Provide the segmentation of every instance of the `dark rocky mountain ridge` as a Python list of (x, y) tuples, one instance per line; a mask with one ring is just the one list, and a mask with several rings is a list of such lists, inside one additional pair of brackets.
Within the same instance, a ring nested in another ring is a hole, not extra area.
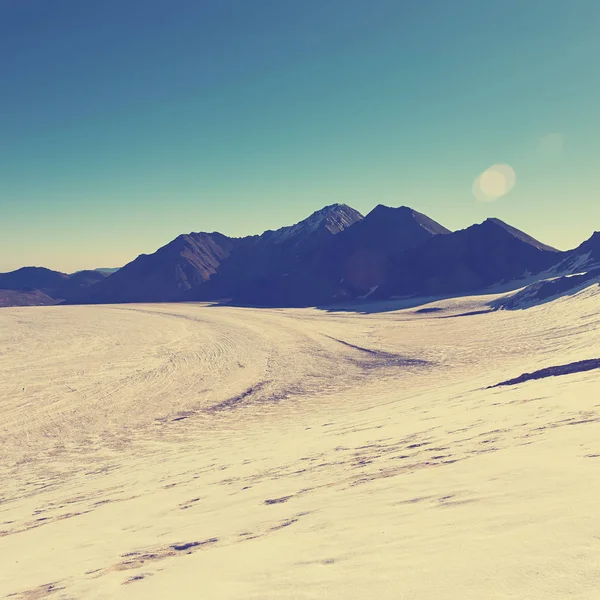
[(232, 238), (216, 233), (193, 233), (181, 235), (152, 254), (142, 254), (92, 288), (82, 302), (91, 303), (165, 302), (179, 300), (185, 292), (208, 281), (217, 271), (221, 263), (240, 243), (239, 239)]
[(482, 223), (474, 225), (449, 235), (435, 236), (418, 246), (397, 254), (392, 261), (392, 273), (389, 279), (373, 296), (380, 299), (398, 296), (460, 294), (483, 290), (495, 284), (519, 279), (526, 276), (543, 272), (563, 258), (564, 254), (535, 240), (519, 230), (497, 219), (488, 219)]
[[(230, 299), (240, 303), (248, 303), (264, 305), (279, 304), (298, 305), (320, 295), (319, 291), (325, 283), (321, 281), (318, 267), (320, 260), (334, 239), (364, 219), (359, 212), (344, 204), (333, 204), (313, 213), (307, 218), (294, 225), (273, 231), (267, 231), (261, 235), (242, 239), (239, 250), (225, 260), (215, 277), (205, 285), (184, 295), (186, 299), (203, 300), (215, 300)], [(282, 278), (286, 278), (291, 285), (281, 285)]]
[(560, 252), (494, 217), (460, 231), (452, 232), (427, 216), (405, 206), (395, 208), (378, 205), (364, 217), (346, 204), (331, 204), (293, 225), (242, 238), (232, 238), (217, 232), (182, 234), (152, 254), (143, 254), (115, 272), (83, 271), (69, 275), (41, 268), (26, 268), (0, 275), (0, 304), (99, 303), (194, 301), (211, 301), (260, 306), (297, 306), (324, 305), (359, 299), (381, 300), (399, 296), (424, 296), (480, 292), (500, 283), (513, 282), (517, 289), (520, 279), (557, 270), (577, 269), (583, 264), (600, 264), (600, 234), (596, 233), (579, 247), (569, 252)]
[(357, 220), (351, 225), (301, 254), (295, 262), (289, 261), (249, 282), (231, 295), (235, 303), (268, 306), (301, 306), (327, 303), (364, 295), (387, 279), (390, 267), (389, 260), (395, 253), (418, 245), (436, 235), (449, 234), (449, 230), (422, 214), (407, 207), (392, 208), (378, 205), (365, 217)]

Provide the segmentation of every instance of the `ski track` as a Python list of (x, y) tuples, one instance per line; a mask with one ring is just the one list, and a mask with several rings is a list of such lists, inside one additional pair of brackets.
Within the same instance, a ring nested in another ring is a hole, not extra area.
[(600, 588), (600, 517), (596, 507), (600, 484), (600, 374), (595, 370), (492, 388), (493, 384), (550, 367), (598, 357), (600, 349), (600, 293), (595, 285), (575, 295), (523, 311), (484, 312), (497, 295), (443, 300), (419, 308), (367, 314), (297, 310), (227, 308), (188, 304), (9, 308), (0, 312), (0, 597), (74, 599), (153, 598), (298, 599), (321, 598), (592, 599)]

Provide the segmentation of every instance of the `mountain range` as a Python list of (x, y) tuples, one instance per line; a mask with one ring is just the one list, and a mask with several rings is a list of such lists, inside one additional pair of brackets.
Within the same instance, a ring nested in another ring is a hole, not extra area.
[(66, 274), (39, 267), (27, 267), (0, 275), (0, 305), (206, 301), (259, 306), (310, 306), (411, 296), (433, 296), (472, 293), (488, 290), (497, 285), (519, 288), (529, 281), (588, 271), (600, 266), (600, 233), (596, 233), (573, 251), (561, 252), (494, 217), (454, 233), (422, 213), (407, 207), (392, 208), (378, 204), (366, 217), (345, 204), (334, 204), (317, 211), (297, 224), (242, 238), (232, 238), (217, 232), (183, 234), (151, 254), (143, 254), (118, 270), (104, 269)]

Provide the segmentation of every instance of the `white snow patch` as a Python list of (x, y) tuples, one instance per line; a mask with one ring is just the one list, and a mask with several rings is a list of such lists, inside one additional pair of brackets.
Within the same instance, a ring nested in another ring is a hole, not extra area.
[(374, 286), (369, 289), (369, 291), (364, 295), (356, 297), (359, 299), (366, 299), (370, 297), (378, 288), (380, 286)]

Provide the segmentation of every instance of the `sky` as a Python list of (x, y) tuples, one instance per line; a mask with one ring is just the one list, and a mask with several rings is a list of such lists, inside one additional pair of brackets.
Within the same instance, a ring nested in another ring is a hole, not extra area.
[[(365, 214), (377, 204), (407, 205), (456, 230), (495, 216), (562, 250), (574, 247), (600, 228), (600, 8), (596, 0), (125, 0), (0, 0), (0, 272), (31, 264), (69, 272), (81, 269), (119, 266), (190, 231), (217, 231), (237, 237), (294, 223), (327, 204), (347, 203)], [(511, 192), (490, 202), (473, 188), (490, 166), (506, 164), (515, 177)]]

